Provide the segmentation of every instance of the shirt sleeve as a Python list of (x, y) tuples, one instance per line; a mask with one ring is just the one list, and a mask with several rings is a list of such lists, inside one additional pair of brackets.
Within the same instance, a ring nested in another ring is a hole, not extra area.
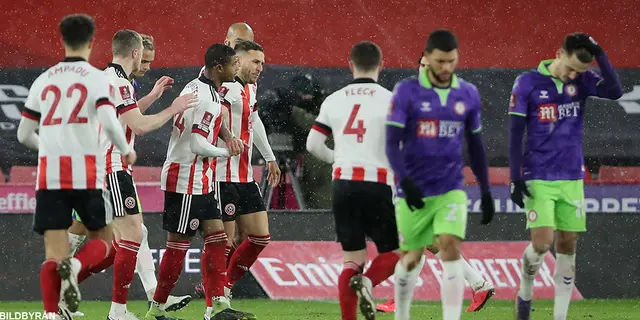
[(509, 102), (509, 109), (508, 114), (515, 116), (527, 117), (528, 105), (528, 100), (529, 94), (531, 90), (529, 85), (526, 81), (525, 75), (521, 75), (516, 78), (513, 86), (512, 91)]
[(583, 85), (586, 87), (588, 96), (599, 96), (598, 93), (598, 86), (602, 84), (603, 83), (603, 79), (600, 75), (595, 72), (591, 70), (587, 70), (583, 75)]
[(405, 128), (408, 117), (408, 112), (409, 100), (407, 94), (404, 92), (406, 84), (402, 82), (397, 84), (394, 88), (390, 102), (387, 118), (386, 124), (392, 126), (403, 128)]
[(207, 102), (200, 100), (198, 104), (194, 109), (193, 114), (192, 133), (200, 135), (207, 139), (215, 124), (215, 118), (218, 116), (219, 112), (215, 113), (214, 102)]
[(471, 104), (469, 113), (468, 113), (465, 126), (469, 129), (471, 133), (475, 134), (480, 132), (482, 128), (481, 115), (481, 109), (482, 105), (480, 96), (478, 91), (476, 87), (470, 84), (469, 94), (470, 92), (470, 102)]
[(330, 121), (328, 108), (330, 107), (331, 100), (329, 96), (321, 105), (319, 113), (312, 126), (312, 130), (316, 130), (326, 136), (331, 136), (332, 132)]
[(33, 83), (29, 91), (27, 98), (25, 102), (24, 107), (22, 114), (23, 117), (39, 122), (41, 117), (40, 102), (41, 89), (39, 87), (39, 77)]
[(114, 83), (116, 100), (114, 104), (116, 105), (117, 113), (119, 115), (123, 114), (129, 111), (138, 107), (137, 102), (135, 98), (135, 94), (134, 89), (130, 82), (125, 79), (120, 78)]

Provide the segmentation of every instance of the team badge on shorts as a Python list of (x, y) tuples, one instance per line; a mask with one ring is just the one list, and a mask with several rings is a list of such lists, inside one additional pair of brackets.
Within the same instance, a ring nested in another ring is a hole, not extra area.
[(577, 89), (575, 85), (571, 84), (565, 86), (565, 90), (566, 94), (572, 97), (576, 96), (577, 92)]
[(234, 204), (232, 203), (230, 203), (226, 205), (224, 209), (225, 213), (230, 216), (234, 215), (236, 208)]
[(535, 222), (537, 220), (538, 216), (537, 212), (533, 210), (530, 210), (527, 215), (528, 220), (531, 222)]
[(189, 226), (191, 230), (197, 230), (199, 226), (199, 220), (194, 218), (190, 221)]
[(454, 109), (457, 114), (462, 115), (464, 114), (466, 110), (466, 106), (465, 106), (464, 102), (460, 101), (455, 104)]
[(125, 207), (129, 209), (131, 209), (135, 208), (136, 201), (135, 200), (133, 197), (127, 197), (124, 202)]

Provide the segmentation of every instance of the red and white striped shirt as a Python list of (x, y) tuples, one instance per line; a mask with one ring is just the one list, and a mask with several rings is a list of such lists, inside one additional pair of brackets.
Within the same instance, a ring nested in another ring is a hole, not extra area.
[(334, 151), (333, 180), (339, 180), (366, 181), (383, 183), (394, 186), (394, 176), (390, 168), (385, 152), (385, 122), (392, 95), (390, 91), (374, 82), (373, 79), (355, 79), (352, 83), (328, 96), (323, 103), (315, 123), (312, 128), (317, 131), (328, 136), (332, 134), (334, 139)]
[(194, 154), (190, 147), (191, 135), (203, 135), (211, 144), (217, 139), (221, 125), (221, 114), (220, 98), (214, 83), (203, 76), (188, 83), (182, 91), (181, 95), (192, 93), (196, 95), (198, 100), (197, 106), (173, 117), (173, 128), (167, 152), (167, 158), (163, 166), (161, 181), (161, 189), (165, 191), (183, 194), (201, 195), (213, 192), (214, 176), (211, 166), (212, 159)]
[[(244, 183), (253, 181), (253, 173), (251, 163), (253, 144), (253, 135), (252, 120), (254, 112), (257, 112), (256, 95), (257, 86), (244, 83), (240, 78), (236, 77), (236, 81), (232, 82), (223, 83), (219, 90), (220, 97), (222, 98), (222, 107), (227, 109), (229, 116), (227, 126), (234, 136), (242, 140), (246, 145), (243, 153), (237, 156), (226, 158), (215, 158), (212, 164), (215, 174), (216, 181), (225, 182), (240, 182)], [(226, 145), (220, 138), (217, 142), (217, 147), (225, 147)]]
[[(115, 97), (114, 104), (116, 107), (118, 116), (123, 114), (138, 107), (134, 89), (123, 68), (117, 64), (109, 63), (108, 68), (104, 71), (111, 81), (112, 86), (115, 88)], [(125, 170), (130, 173), (132, 172), (132, 165), (126, 166), (124, 163), (124, 159), (120, 152), (110, 140), (103, 136), (102, 139), (102, 144), (106, 152), (106, 168), (107, 174)], [(130, 127), (119, 117), (123, 130), (125, 133), (127, 141), (132, 149), (134, 148), (135, 139), (135, 135)]]
[(105, 166), (104, 151), (99, 143), (100, 127), (97, 116), (97, 107), (113, 107), (109, 81), (102, 71), (94, 67), (81, 58), (68, 58), (45, 71), (33, 82), (26, 101), (23, 116), (39, 122), (39, 139), (38, 164), (36, 190), (49, 190), (72, 189), (78, 190), (93, 189), (100, 189), (104, 188)]

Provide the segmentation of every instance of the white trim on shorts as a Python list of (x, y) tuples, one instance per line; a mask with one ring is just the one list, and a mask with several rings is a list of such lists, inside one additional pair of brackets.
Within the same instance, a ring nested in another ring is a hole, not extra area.
[(179, 222), (177, 230), (177, 233), (183, 234), (187, 234), (187, 229), (189, 225), (189, 215), (191, 210), (192, 196), (192, 195), (187, 194), (183, 194), (182, 203), (180, 214)]

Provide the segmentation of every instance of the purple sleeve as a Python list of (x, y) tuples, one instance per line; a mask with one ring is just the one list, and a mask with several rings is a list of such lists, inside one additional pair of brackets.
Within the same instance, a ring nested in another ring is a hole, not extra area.
[(528, 108), (529, 85), (527, 82), (527, 77), (524, 75), (519, 75), (514, 82), (509, 102), (508, 114), (518, 116), (525, 117), (527, 116)]
[(619, 98), (623, 95), (622, 86), (618, 75), (615, 71), (608, 58), (605, 53), (604, 53), (595, 58), (600, 68), (601, 76), (592, 71), (587, 71), (585, 74), (587, 88), (588, 86), (589, 95), (614, 100)]
[(471, 100), (474, 106), (470, 111), (467, 117), (465, 126), (468, 149), (471, 164), (471, 168), (478, 181), (482, 193), (489, 192), (488, 163), (485, 145), (484, 145), (481, 134), (482, 125), (481, 120), (481, 101), (480, 96), (476, 88), (473, 85), (470, 90)]
[(513, 115), (509, 117), (509, 124), (510, 128), (509, 135), (509, 162), (511, 179), (512, 181), (521, 180), (521, 170), (523, 162), (522, 142), (526, 124), (526, 118)]
[(404, 157), (403, 150), (401, 146), (403, 140), (407, 118), (407, 107), (408, 105), (406, 93), (398, 94), (403, 88), (403, 84), (401, 81), (394, 89), (392, 98), (390, 102), (389, 110), (386, 123), (386, 145), (385, 150), (390, 165), (398, 181), (400, 181), (407, 176), (406, 169), (404, 162)]
[(398, 182), (407, 177), (406, 168), (404, 164), (404, 156), (403, 151), (401, 145), (403, 138), (404, 132), (404, 128), (400, 128), (396, 126), (390, 125), (386, 125), (386, 146), (385, 150), (390, 165)]

